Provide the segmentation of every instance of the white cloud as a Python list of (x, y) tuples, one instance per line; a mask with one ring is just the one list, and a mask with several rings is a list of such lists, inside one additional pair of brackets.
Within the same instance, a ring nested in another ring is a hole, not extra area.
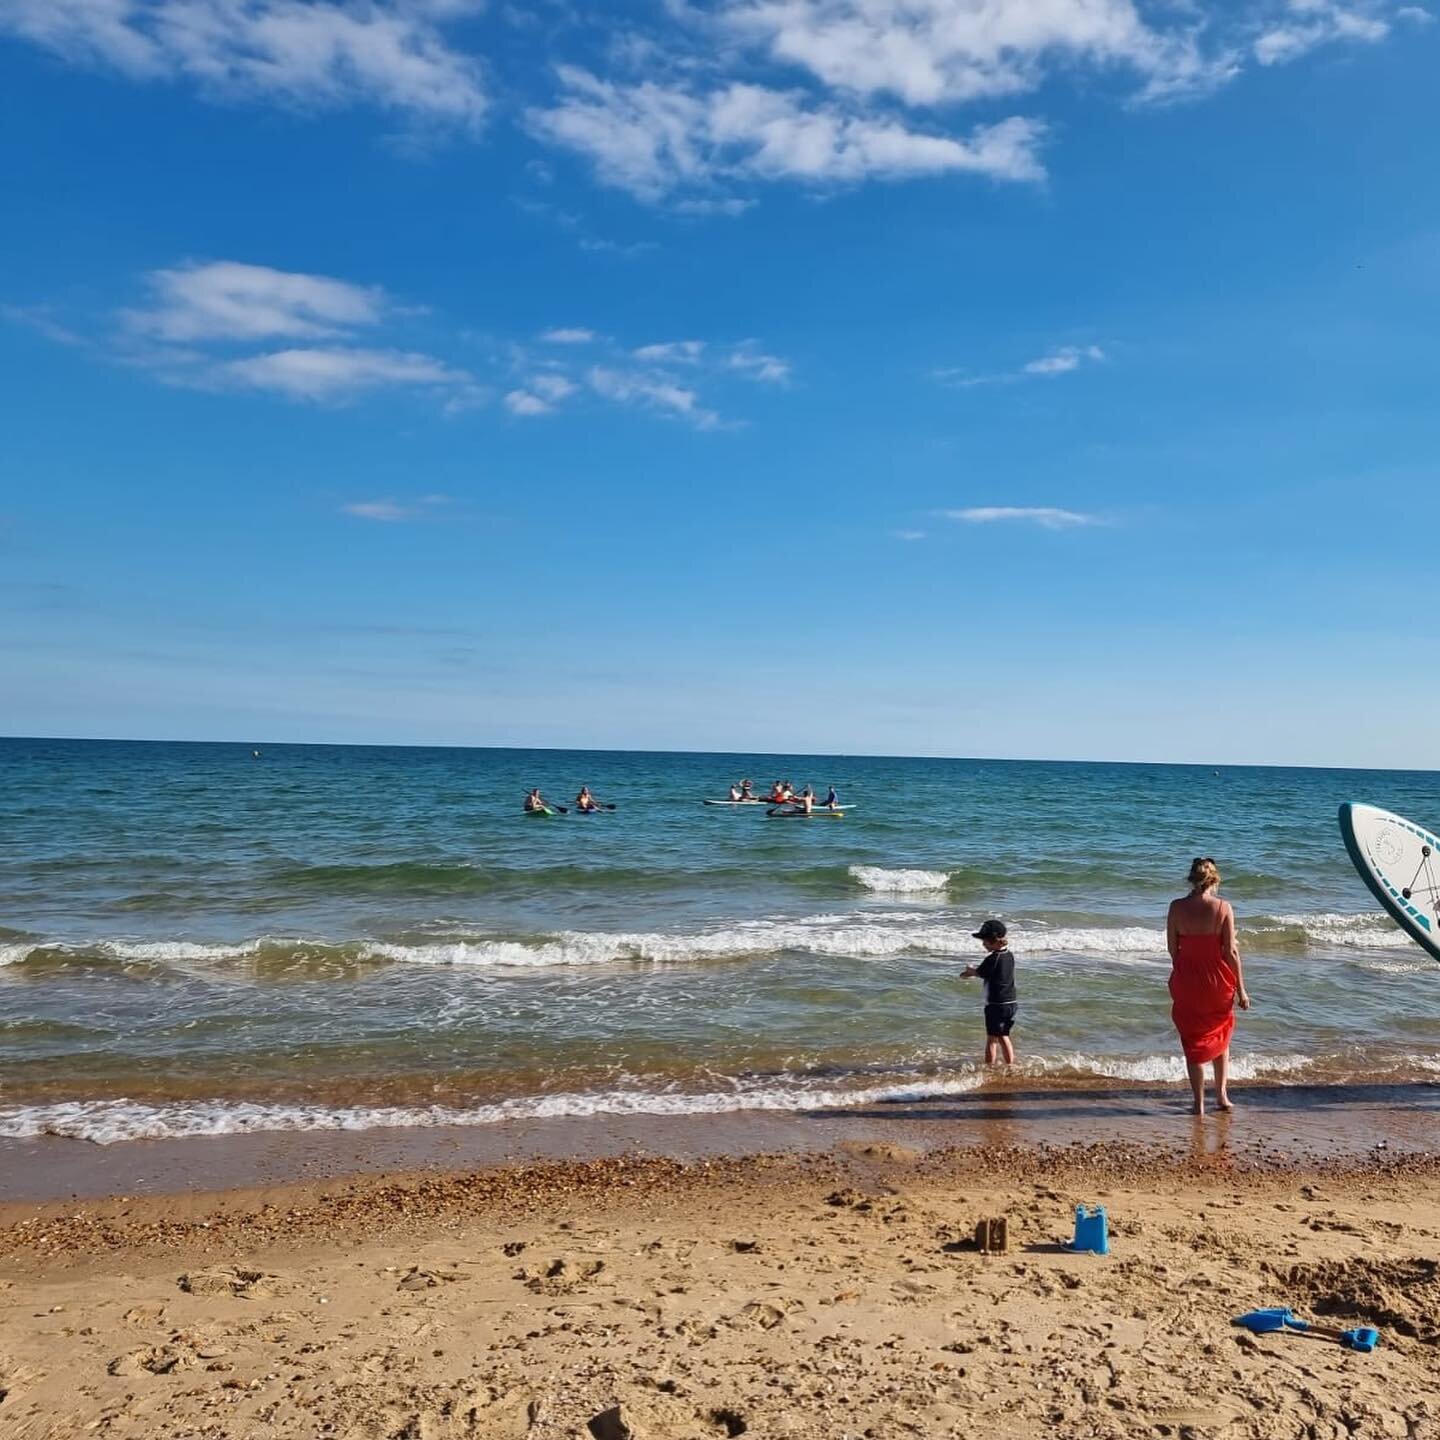
[(470, 392), (475, 388), (473, 377), (431, 356), (407, 352), (346, 347), (291, 348), (220, 363), (204, 372), (202, 382), (276, 392), (292, 399), (324, 402), (350, 399), (363, 392), (383, 388), (415, 388)]
[(1087, 362), (1098, 362), (1106, 359), (1103, 350), (1094, 344), (1082, 347), (1072, 346), (1063, 347), (1045, 356), (1033, 360), (1022, 366), (1024, 374), (1036, 376), (1053, 376), (1072, 372)]
[(410, 517), (414, 512), (407, 507), (403, 507), (392, 501), (378, 500), (348, 503), (342, 506), (342, 512), (359, 518), (387, 522), (396, 522)]
[(926, 539), (926, 531), (910, 529), (901, 529), (893, 532), (894, 538), (906, 542), (916, 542)]
[(504, 403), (511, 413), (521, 416), (536, 416), (551, 413), (559, 403), (574, 394), (579, 388), (575, 382), (558, 372), (543, 371), (532, 375), (524, 383), (524, 388), (511, 389), (504, 397)]
[(1017, 116), (975, 129), (964, 139), (912, 130), (896, 119), (809, 101), (803, 94), (736, 82), (704, 93), (653, 82), (614, 84), (571, 65), (558, 71), (567, 94), (556, 106), (528, 111), (530, 127), (541, 137), (587, 156), (601, 181), (627, 190), (641, 199), (656, 201), (684, 187), (707, 187), (729, 179), (786, 180), (830, 184), (967, 172), (1015, 182), (1044, 178), (1036, 152), (1044, 130), (1040, 123)]
[(343, 3), (339, 0), (6, 0), (0, 11), (0, 30), (41, 45), (72, 63), (107, 66), (138, 80), (188, 80), (221, 97), (265, 98), (305, 106), (375, 105), (413, 119), (478, 127), (488, 104), (476, 60), (446, 44), (437, 24), (476, 7), (472, 0), (449, 4), (422, 0), (371, 0), (367, 3)]
[(562, 400), (575, 393), (578, 387), (574, 382), (559, 373), (544, 372), (532, 376), (528, 382), (530, 389), (552, 401)]
[(956, 367), (943, 367), (933, 372), (935, 378), (945, 384), (961, 388), (991, 385), (1004, 385), (1035, 378), (1052, 378), (1075, 372), (1083, 366), (1104, 361), (1107, 357), (1102, 347), (1092, 344), (1080, 346), (1064, 346), (1027, 362), (1017, 370), (985, 374), (975, 374)]
[(728, 357), (726, 363), (729, 368), (738, 372), (746, 378), (760, 382), (783, 385), (788, 382), (791, 368), (788, 362), (776, 356), (758, 351), (750, 347), (753, 342), (747, 342), (745, 346), (737, 347)]
[(540, 338), (547, 343), (565, 345), (575, 345), (592, 343), (596, 338), (595, 332), (589, 329), (575, 327), (571, 328), (562, 327), (544, 331)]
[(156, 298), (150, 308), (125, 311), (123, 317), (132, 330), (169, 342), (286, 338), (309, 339), (334, 337), (356, 327), (378, 324), (386, 308), (384, 293), (377, 287), (363, 287), (322, 276), (289, 272), (231, 261), (217, 261), (152, 272), (147, 281)]
[(1391, 28), (1377, 4), (1357, 0), (1285, 0), (1280, 17), (1256, 38), (1253, 45), (1254, 58), (1263, 66), (1288, 62), (1321, 45), (1341, 41), (1375, 43), (1387, 37)]
[(429, 510), (450, 503), (450, 497), (442, 494), (428, 494), (420, 497), (413, 502), (403, 504), (388, 498), (346, 503), (340, 507), (342, 513), (366, 520), (393, 523), (419, 517)]
[(694, 364), (698, 363), (705, 349), (705, 342), (694, 339), (652, 344), (641, 347), (631, 352), (636, 359), (649, 362)]
[(503, 398), (503, 403), (513, 414), (521, 416), (536, 416), (548, 413), (553, 409), (551, 404), (532, 392), (520, 389), (508, 391)]
[(763, 46), (773, 59), (803, 67), (826, 84), (865, 97), (886, 93), (911, 106), (952, 104), (1035, 91), (1052, 70), (1066, 65), (1123, 68), (1139, 76), (1146, 93), (1157, 95), (1207, 88), (1231, 74), (1234, 62), (1226, 51), (1203, 55), (1199, 42), (1203, 25), (1193, 6), (1175, 6), (1177, 21), (1167, 31), (1148, 25), (1132, 0), (729, 0), (720, 14), (735, 34)]
[(596, 365), (587, 372), (586, 379), (591, 389), (600, 396), (622, 404), (631, 404), (658, 410), (687, 420), (702, 429), (714, 428), (719, 422), (719, 415), (701, 405), (697, 393), (664, 375), (620, 370)]
[(990, 506), (947, 510), (937, 512), (944, 518), (963, 523), (980, 524), (1015, 522), (1034, 524), (1043, 528), (1055, 530), (1100, 524), (1097, 516), (1055, 507), (1032, 507)]

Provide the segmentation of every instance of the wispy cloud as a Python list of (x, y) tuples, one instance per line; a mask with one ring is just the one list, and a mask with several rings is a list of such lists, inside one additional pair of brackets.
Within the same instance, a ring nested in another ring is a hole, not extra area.
[(1080, 346), (1064, 346), (1028, 361), (1016, 370), (979, 374), (956, 367), (943, 367), (933, 372), (935, 378), (945, 384), (959, 388), (1013, 383), (1036, 378), (1052, 378), (1072, 373), (1083, 367), (1105, 361), (1107, 357), (1102, 347), (1091, 344)]
[(900, 529), (892, 532), (893, 538), (906, 542), (917, 542), (925, 539), (927, 532), (916, 529)]
[(48, 306), (30, 306), (0, 305), (0, 317), (9, 322), (29, 329), (55, 343), (72, 346), (85, 346), (88, 342), (85, 337), (69, 327), (56, 320)]
[(200, 382), (273, 391), (291, 399), (325, 402), (351, 399), (364, 391), (382, 388), (417, 388), (464, 393), (477, 389), (474, 377), (429, 355), (396, 351), (343, 347), (339, 348), (292, 348), (220, 363), (198, 371)]
[(729, 179), (792, 180), (821, 185), (965, 172), (1006, 180), (1033, 181), (1044, 177), (1037, 153), (1044, 126), (1019, 116), (977, 127), (964, 137), (912, 129), (892, 117), (857, 112), (835, 103), (814, 101), (802, 93), (737, 82), (707, 90), (653, 82), (615, 83), (568, 64), (558, 70), (564, 93), (556, 104), (531, 108), (527, 120), (536, 136), (584, 155), (593, 163), (598, 179), (648, 201), (658, 201), (684, 191), (711, 188)]
[(168, 342), (217, 340), (304, 339), (331, 338), (353, 329), (379, 324), (389, 304), (381, 288), (361, 286), (324, 276), (291, 272), (233, 261), (213, 261), (153, 271), (146, 280), (153, 297), (149, 306), (122, 311), (122, 319), (134, 332)]
[(529, 376), (524, 387), (511, 390), (504, 397), (504, 403), (511, 413), (520, 416), (535, 416), (551, 413), (559, 403), (575, 393), (579, 387), (575, 382), (560, 374), (551, 372), (542, 372)]
[(754, 381), (784, 386), (790, 378), (791, 368), (789, 363), (779, 357), (756, 350), (754, 341), (748, 341), (732, 350), (726, 362), (729, 368)]
[(719, 414), (701, 404), (698, 393), (663, 374), (596, 366), (587, 371), (586, 380), (596, 394), (625, 405), (637, 405), (684, 419), (701, 429), (715, 428), (720, 422)]
[(365, 105), (430, 125), (440, 122), (470, 130), (478, 129), (488, 105), (479, 60), (447, 44), (439, 24), (480, 8), (478, 0), (378, 0), (368, 4), (304, 3), (300, 0), (6, 0), (0, 11), (0, 31), (40, 45), (72, 64), (110, 68), (138, 81), (190, 81), (205, 95), (225, 99), (264, 100), (312, 109)]
[(635, 358), (647, 362), (697, 364), (705, 351), (705, 342), (691, 339), (650, 344), (638, 348), (632, 352)]
[[(1357, 0), (1285, 0), (1275, 21), (1263, 29), (1253, 42), (1252, 49), (1255, 58), (1262, 67), (1289, 62), (1320, 46), (1343, 41), (1375, 43), (1385, 39), (1391, 31), (1390, 18), (1383, 12), (1389, 8)], [(1396, 18), (1405, 18), (1403, 7), (1393, 12)]]
[[(700, 389), (736, 389), (740, 379), (783, 384), (790, 374), (789, 362), (761, 348), (759, 340), (713, 342), (695, 338), (634, 345), (579, 325), (540, 331), (538, 343), (509, 341), (451, 328), (425, 310), (398, 302), (381, 287), (309, 272), (291, 272), (234, 260), (213, 260), (167, 267), (143, 277), (147, 300), (90, 320), (93, 337), (60, 325), (43, 306), (7, 307), (0, 316), (33, 327), (58, 342), (88, 345), (96, 355), (145, 372), (164, 384), (193, 390), (259, 392), (310, 404), (343, 405), (382, 391), (427, 396), (448, 414), (479, 407), (498, 395), (511, 416), (538, 418), (601, 401), (684, 420), (702, 430), (720, 426), (720, 413)], [(414, 345), (414, 331), (422, 324), (434, 348), (485, 343), (493, 352), (479, 369)]]
[[(423, 495), (414, 501), (400, 502), (390, 498), (355, 501), (340, 506), (341, 513), (364, 520), (386, 523), (397, 523), (422, 517), (439, 507), (450, 504), (450, 497), (440, 494)], [(388, 633), (417, 633), (409, 627), (385, 627)], [(424, 633), (445, 634), (452, 632), (432, 631)], [(364, 627), (376, 630), (383, 627)]]
[(956, 509), (948, 509), (937, 512), (942, 518), (968, 524), (1018, 523), (1035, 525), (1045, 529), (1058, 530), (1096, 525), (1101, 523), (1098, 516), (1066, 509), (1046, 506), (984, 506)]

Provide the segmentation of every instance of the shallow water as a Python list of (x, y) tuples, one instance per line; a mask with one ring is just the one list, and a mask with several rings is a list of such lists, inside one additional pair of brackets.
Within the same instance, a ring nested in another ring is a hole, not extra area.
[[(977, 951), (969, 933), (986, 913), (1004, 914), (1013, 930), (1023, 1005), (1016, 1037), (1028, 1082), (1058, 1087), (1101, 1076), (1123, 1085), (1182, 1077), (1165, 991), (1164, 908), (1192, 854), (1215, 854), (1238, 913), (1254, 1010), (1238, 1022), (1238, 1074), (1293, 1083), (1406, 1082), (1440, 1076), (1440, 970), (1382, 916), (1348, 863), (1334, 818), (1340, 800), (1364, 799), (1433, 824), (1440, 818), (1440, 774), (923, 760), (295, 746), (249, 746), (0, 740), (0, 1137), (59, 1132), (96, 1139), (274, 1129), (476, 1124), (531, 1116), (788, 1110), (975, 1089), (981, 994), (957, 972)], [(835, 785), (854, 808), (843, 820), (787, 821), (700, 805), (740, 776)], [(524, 818), (519, 802), (532, 783), (563, 804), (583, 780), (619, 808), (599, 817)]]

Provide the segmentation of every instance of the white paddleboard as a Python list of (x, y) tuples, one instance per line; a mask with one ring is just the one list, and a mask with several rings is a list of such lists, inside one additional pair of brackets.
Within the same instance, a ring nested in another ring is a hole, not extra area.
[(769, 804), (778, 803), (764, 800), (742, 800), (734, 801), (726, 799), (703, 799), (703, 805), (736, 808), (748, 808), (763, 807)]
[(1380, 903), (1405, 932), (1433, 957), (1440, 961), (1440, 839), (1414, 822), (1380, 808), (1360, 803), (1347, 802), (1340, 807), (1339, 823), (1351, 860)]

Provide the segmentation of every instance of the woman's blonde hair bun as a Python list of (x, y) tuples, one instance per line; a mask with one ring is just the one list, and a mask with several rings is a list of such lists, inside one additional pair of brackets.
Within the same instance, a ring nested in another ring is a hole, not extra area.
[(1218, 886), (1221, 881), (1220, 873), (1214, 859), (1210, 857), (1196, 857), (1191, 864), (1188, 875), (1188, 882), (1193, 888), (1208, 889)]

